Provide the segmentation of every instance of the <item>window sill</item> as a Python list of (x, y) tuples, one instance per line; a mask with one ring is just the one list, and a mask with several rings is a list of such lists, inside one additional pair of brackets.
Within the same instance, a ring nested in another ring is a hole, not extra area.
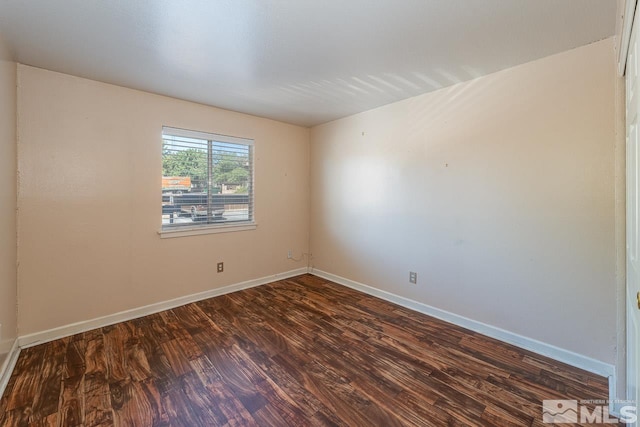
[(253, 230), (257, 228), (257, 223), (243, 223), (241, 224), (213, 225), (209, 226), (189, 227), (180, 228), (158, 231), (160, 238), (172, 238), (211, 234)]

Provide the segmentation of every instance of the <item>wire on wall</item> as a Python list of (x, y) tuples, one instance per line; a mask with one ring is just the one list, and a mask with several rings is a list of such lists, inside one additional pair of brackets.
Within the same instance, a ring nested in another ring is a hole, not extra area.
[(296, 262), (300, 262), (307, 258), (307, 266), (308, 268), (312, 259), (313, 258), (311, 253), (302, 253), (301, 257), (300, 258), (296, 258), (291, 255), (287, 258)]

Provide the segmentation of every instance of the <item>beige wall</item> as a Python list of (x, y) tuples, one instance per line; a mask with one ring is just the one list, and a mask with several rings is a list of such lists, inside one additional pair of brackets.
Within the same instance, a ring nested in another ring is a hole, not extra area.
[[(311, 148), (311, 245), (313, 267), (612, 364), (615, 360), (616, 326), (616, 261), (614, 179), (615, 169), (615, 74), (612, 43), (610, 39), (313, 128)], [(409, 270), (418, 272), (418, 285), (408, 284)]]
[(16, 290), (16, 63), (12, 61), (10, 53), (0, 37), (0, 184), (0, 239), (0, 322), (2, 326), (0, 340), (0, 362), (4, 353), (9, 350), (17, 333)]
[[(18, 104), (19, 236), (18, 271), (20, 336), (27, 334), (223, 286), (304, 267), (306, 263), (287, 260), (287, 250), (291, 248), (296, 256), (308, 250), (308, 180), (309, 130), (304, 128), (20, 65), (18, 69)], [(163, 125), (255, 139), (256, 230), (160, 240), (161, 130)], [(217, 275), (215, 268), (217, 261), (225, 262), (225, 272)]]

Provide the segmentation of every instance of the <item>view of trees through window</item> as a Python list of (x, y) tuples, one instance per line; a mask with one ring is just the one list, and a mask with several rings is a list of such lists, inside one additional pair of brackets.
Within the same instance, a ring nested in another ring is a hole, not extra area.
[[(201, 191), (207, 191), (208, 179), (208, 155), (206, 151), (190, 148), (180, 151), (176, 151), (168, 147), (165, 142), (165, 148), (163, 152), (163, 176), (189, 176), (193, 185), (193, 189)], [(247, 183), (250, 175), (248, 170), (249, 160), (246, 153), (218, 151), (214, 149), (213, 156), (214, 163), (212, 173), (214, 192), (222, 190), (222, 186), (236, 186), (233, 192), (237, 194), (246, 194), (248, 190)]]

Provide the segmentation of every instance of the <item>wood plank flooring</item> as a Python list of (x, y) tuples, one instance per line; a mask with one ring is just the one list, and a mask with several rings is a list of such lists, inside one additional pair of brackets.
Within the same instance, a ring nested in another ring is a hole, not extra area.
[(607, 399), (608, 380), (310, 275), (301, 276), (222, 296), (33, 347), (23, 350), (0, 404), (0, 426), (10, 426), (426, 426), (461, 425), (476, 426), (542, 426), (541, 403), (543, 399)]

